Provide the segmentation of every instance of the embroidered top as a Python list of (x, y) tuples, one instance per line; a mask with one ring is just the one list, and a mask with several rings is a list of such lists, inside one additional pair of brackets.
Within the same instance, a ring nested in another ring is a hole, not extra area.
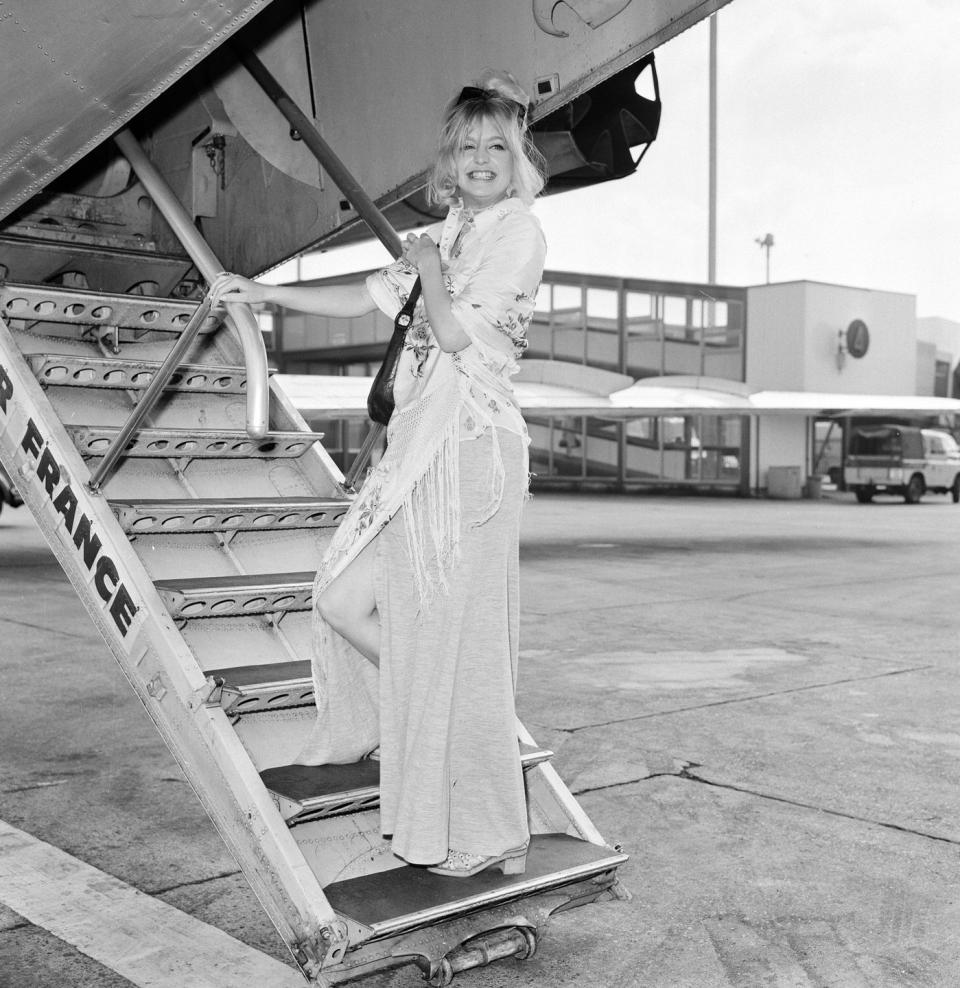
[[(451, 356), (457, 370), (469, 379), (467, 395), (475, 400), (461, 414), (461, 438), (478, 435), (486, 426), (495, 425), (524, 436), (527, 432), (509, 380), (517, 369), (517, 361), (527, 346), (526, 335), (542, 273), (546, 248), (539, 221), (518, 198), (509, 198), (475, 213), (459, 204), (451, 208), (445, 220), (426, 231), (439, 245), (444, 282), (451, 298), (453, 316), (472, 343)], [(417, 306), (398, 368), (394, 388), (395, 407), (402, 409), (420, 398), (441, 351), (426, 319), (422, 300)], [(378, 307), (393, 320), (407, 298), (416, 277), (416, 270), (402, 259), (368, 277), (366, 286)]]

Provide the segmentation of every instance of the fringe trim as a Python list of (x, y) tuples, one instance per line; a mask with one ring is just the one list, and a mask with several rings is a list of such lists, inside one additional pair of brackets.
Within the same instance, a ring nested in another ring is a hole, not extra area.
[(418, 613), (422, 612), (436, 593), (448, 591), (447, 576), (459, 559), (461, 522), (459, 437), (460, 427), (458, 414), (453, 416), (445, 428), (439, 445), (427, 468), (405, 497), (403, 503), (407, 550), (411, 564), (419, 605)]

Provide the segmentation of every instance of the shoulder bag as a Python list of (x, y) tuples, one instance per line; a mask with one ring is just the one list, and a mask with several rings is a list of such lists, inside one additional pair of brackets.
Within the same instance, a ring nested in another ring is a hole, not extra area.
[(387, 425), (395, 407), (394, 394), (394, 386), (399, 360), (404, 348), (406, 333), (412, 321), (414, 310), (421, 293), (421, 284), (419, 276), (412, 286), (408, 299), (395, 317), (393, 333), (387, 347), (384, 358), (372, 385), (367, 400), (367, 408), (370, 419), (382, 425)]

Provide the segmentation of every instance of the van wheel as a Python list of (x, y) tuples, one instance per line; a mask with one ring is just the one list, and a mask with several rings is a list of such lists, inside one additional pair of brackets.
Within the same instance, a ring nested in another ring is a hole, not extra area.
[(872, 490), (869, 488), (859, 487), (854, 490), (857, 501), (862, 504), (871, 503), (874, 495)]
[(919, 502), (925, 492), (925, 484), (922, 476), (918, 474), (914, 474), (911, 478), (904, 492), (904, 501), (909, 504), (914, 504)]
[(949, 492), (950, 492), (951, 497), (954, 504), (960, 502), (960, 473), (955, 478)]

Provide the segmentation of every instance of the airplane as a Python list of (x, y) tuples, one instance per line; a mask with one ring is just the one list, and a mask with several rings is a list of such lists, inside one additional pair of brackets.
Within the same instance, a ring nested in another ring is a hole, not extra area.
[(290, 764), (315, 719), (309, 657), (312, 578), (318, 551), (350, 504), (342, 475), (281, 385), (269, 378), (261, 330), (250, 307), (230, 302), (224, 319), (202, 301), (205, 286), (222, 269), (254, 275), (308, 249), (348, 242), (370, 229), (397, 255), (396, 229), (432, 219), (421, 191), (432, 151), (434, 121), (456, 90), (488, 67), (509, 67), (533, 96), (532, 131), (550, 166), (549, 194), (631, 174), (656, 136), (662, 111), (653, 53), (659, 45), (722, 8), (728, 0), (494, 0), (482, 3), (232, 0), (14, 2), (0, 14), (7, 93), (0, 138), (0, 459), (99, 630), (309, 983), (326, 986), (403, 964), (416, 964), (434, 986), (500, 957), (530, 957), (553, 910), (626, 895), (616, 874), (627, 856), (607, 843), (550, 765), (550, 754), (517, 724), (534, 834), (528, 873), (449, 888), (389, 859), (379, 834), (377, 764), (367, 761), (338, 772)]

